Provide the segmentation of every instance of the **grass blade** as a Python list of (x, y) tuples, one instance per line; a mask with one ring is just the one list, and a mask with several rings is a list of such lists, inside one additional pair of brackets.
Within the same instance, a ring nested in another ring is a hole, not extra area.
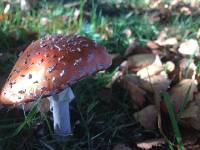
[(178, 113), (178, 117), (179, 115), (180, 117), (183, 112), (189, 100), (189, 98), (192, 86), (192, 82), (189, 87), (185, 96), (184, 95), (184, 99), (182, 105), (180, 107)]
[(162, 95), (160, 96), (162, 96), (168, 111), (171, 122), (172, 123), (173, 131), (175, 135), (176, 140), (179, 146), (180, 150), (184, 150), (184, 146), (182, 140), (181, 134), (179, 129), (178, 124), (176, 120), (176, 118), (173, 110), (173, 106), (171, 102), (169, 94), (165, 92), (164, 92), (160, 94)]
[(38, 103), (35, 103), (31, 109), (31, 110), (28, 114), (24, 121), (15, 131), (12, 136), (15, 136), (20, 133), (25, 126), (25, 125), (30, 123), (37, 112), (37, 108), (38, 104), (37, 106)]

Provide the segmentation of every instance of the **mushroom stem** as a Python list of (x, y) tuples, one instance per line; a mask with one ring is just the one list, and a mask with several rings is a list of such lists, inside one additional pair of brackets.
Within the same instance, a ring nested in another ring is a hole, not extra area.
[(75, 97), (70, 87), (68, 87), (63, 91), (58, 94), (56, 94), (48, 98), (50, 102), (50, 107), (53, 113), (54, 126), (55, 134), (59, 136), (66, 136), (70, 134), (71, 134), (71, 128), (70, 117), (69, 104), (74, 98)]

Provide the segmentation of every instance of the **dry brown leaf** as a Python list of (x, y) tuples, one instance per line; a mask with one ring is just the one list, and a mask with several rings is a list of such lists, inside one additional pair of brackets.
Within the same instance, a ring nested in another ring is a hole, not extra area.
[[(171, 15), (171, 13), (169, 9), (163, 6), (165, 5), (161, 4), (158, 9), (151, 9), (147, 10), (147, 13), (148, 21), (151, 23), (165, 21), (169, 19)], [(153, 3), (156, 4), (154, 3), (155, 1), (155, 0), (154, 1)], [(159, 0), (161, 1), (163, 0)]]
[[(146, 2), (150, 8), (161, 8), (162, 9), (164, 4), (162, 0), (150, 0)], [(148, 2), (148, 3), (147, 2)]]
[(127, 49), (125, 51), (124, 55), (125, 57), (133, 55), (140, 54), (151, 53), (151, 49), (147, 46), (141, 46), (139, 42), (136, 40), (131, 38), (130, 40), (129, 38), (129, 45)]
[(134, 84), (139, 86), (140, 84), (140, 80), (141, 80), (137, 75), (133, 74), (127, 74), (123, 76), (122, 75), (121, 80), (126, 79), (124, 80), (128, 79), (126, 80), (134, 83)]
[(137, 145), (137, 147), (145, 150), (149, 150), (153, 148), (154, 147), (158, 147), (166, 143), (164, 139), (162, 137), (161, 139), (157, 139), (147, 140), (142, 142), (138, 142)]
[(200, 130), (200, 93), (196, 93), (198, 94), (195, 94), (195, 100), (189, 103), (187, 107), (185, 109), (181, 116), (181, 120), (186, 122), (187, 124), (188, 125), (189, 125), (195, 129), (198, 130)]
[(170, 37), (172, 38), (162, 39), (162, 41), (157, 41), (159, 40), (156, 41), (158, 45), (159, 44), (161, 46), (171, 46), (179, 44), (178, 43), (177, 39), (175, 38), (177, 37)]
[(149, 77), (150, 77), (159, 73), (163, 70), (163, 66), (158, 65), (154, 64), (151, 65), (146, 67), (142, 69), (137, 72), (137, 75), (142, 79)]
[(134, 79), (135, 81), (134, 76), (128, 75), (125, 76), (124, 75), (121, 81), (122, 86), (130, 93), (131, 99), (131, 104), (132, 102), (134, 106), (141, 106), (139, 107), (143, 106), (143, 105), (145, 102), (145, 97), (144, 97), (146, 93), (143, 89), (141, 89), (136, 83), (135, 85), (136, 80), (135, 82)]
[(173, 27), (165, 27), (159, 34), (157, 38), (154, 42), (160, 46), (164, 47), (165, 46), (176, 47), (178, 44), (178, 40), (176, 40), (180, 38), (177, 35), (181, 34), (179, 33), (180, 31)]
[(161, 91), (165, 91), (169, 88), (170, 84), (171, 81), (168, 79), (167, 75), (163, 70), (159, 75), (155, 75), (150, 77), (144, 78), (146, 79), (141, 80), (140, 84), (140, 88), (141, 87), (146, 90), (150, 92)]
[(132, 150), (132, 149), (124, 144), (118, 144), (114, 146), (113, 150)]
[(112, 62), (112, 63), (114, 66), (118, 66), (122, 63), (124, 59), (123, 56), (119, 55), (121, 54), (113, 53), (115, 54), (111, 54)]
[(195, 103), (200, 106), (200, 92), (199, 92), (195, 94)]
[(187, 124), (188, 125), (189, 125), (195, 129), (198, 130), (200, 130), (200, 106), (196, 106), (196, 104), (192, 102), (184, 111), (181, 117), (182, 122), (183, 121), (185, 120)]
[(177, 112), (178, 112), (179, 109), (182, 105), (186, 96), (188, 95), (188, 101), (192, 101), (193, 100), (193, 96), (196, 91), (197, 93), (197, 81), (195, 80), (189, 79), (185, 79), (183, 80), (178, 84), (170, 90), (171, 99), (174, 107), (174, 111)]
[(162, 62), (161, 61), (159, 56), (157, 54), (156, 57), (153, 63), (149, 65), (148, 66), (141, 69), (136, 73), (138, 74), (136, 75), (141, 76), (139, 77), (143, 79), (154, 75), (157, 74), (163, 70)]
[(128, 61), (126, 60), (121, 63), (119, 69), (120, 67), (120, 72), (121, 70), (124, 74), (127, 70), (128, 72), (129, 66)]
[(179, 63), (179, 80), (190, 78), (191, 79), (195, 79), (196, 73), (196, 68), (197, 68), (194, 62), (194, 60), (183, 58), (185, 59), (182, 59)]
[(157, 57), (155, 56), (157, 55), (149, 54), (136, 54), (138, 55), (134, 55), (128, 58), (127, 62), (128, 64), (128, 68), (130, 68), (130, 70), (140, 70), (140, 69), (150, 65), (154, 63)]
[(183, 54), (184, 55), (195, 55), (195, 56), (199, 55), (200, 52), (199, 47), (197, 40), (193, 39), (189, 39), (189, 40), (184, 41), (186, 42), (181, 43), (179, 49), (178, 48), (179, 53)]
[(160, 48), (160, 44), (159, 46), (155, 41), (149, 41), (148, 40), (147, 45), (150, 49), (159, 49)]
[(156, 126), (157, 122), (157, 113), (158, 113), (155, 105), (149, 105), (147, 106), (138, 112), (134, 113), (134, 118), (146, 129), (156, 129), (157, 125)]
[(188, 7), (182, 7), (181, 9), (180, 7), (180, 12), (186, 15), (191, 15), (192, 14), (192, 10)]
[(152, 23), (159, 22), (161, 20), (160, 15), (160, 11), (158, 11), (160, 10), (149, 13), (151, 15), (148, 15), (148, 19), (149, 23), (154, 24)]
[(131, 41), (128, 47), (125, 51), (124, 56), (126, 56), (130, 55), (134, 52), (135, 48), (140, 44), (135, 40), (134, 40), (132, 41)]
[(178, 42), (176, 38), (177, 37), (170, 37), (172, 38), (167, 38), (166, 40), (162, 42), (162, 46), (169, 46), (167, 45), (171, 46), (170, 45), (172, 46), (178, 44)]

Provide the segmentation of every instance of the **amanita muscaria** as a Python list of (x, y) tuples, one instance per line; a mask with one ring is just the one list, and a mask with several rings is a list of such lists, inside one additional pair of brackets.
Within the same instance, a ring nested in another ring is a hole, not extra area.
[(6, 105), (9, 105), (25, 103), (36, 100), (40, 97), (48, 97), (50, 101), (53, 112), (55, 134), (60, 135), (67, 135), (71, 133), (70, 117), (69, 110), (69, 103), (74, 97), (73, 93), (70, 87), (71, 85), (92, 74), (98, 71), (107, 69), (111, 65), (112, 61), (111, 58), (104, 47), (100, 46), (96, 43), (88, 38), (82, 36), (76, 35), (71, 35), (67, 36), (63, 35), (48, 35), (43, 38), (34, 42), (27, 47), (25, 51), (21, 54), (11, 72), (1, 92), (0, 102)]

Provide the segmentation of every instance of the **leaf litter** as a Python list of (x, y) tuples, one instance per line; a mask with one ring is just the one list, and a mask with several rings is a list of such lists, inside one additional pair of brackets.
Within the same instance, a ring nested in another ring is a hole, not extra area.
[[(112, 82), (118, 82), (120, 86), (127, 90), (130, 96), (130, 101), (134, 110), (136, 110), (133, 115), (136, 121), (140, 123), (143, 128), (148, 129), (158, 129), (158, 114), (161, 113), (167, 114), (165, 106), (159, 104), (162, 100), (157, 101), (153, 95), (157, 94), (158, 96), (162, 92), (168, 92), (170, 96), (170, 101), (172, 102), (173, 108), (180, 126), (191, 128), (200, 131), (200, 105), (198, 97), (198, 90), (197, 69), (196, 63), (199, 52), (199, 47), (196, 39), (189, 39), (183, 42), (179, 42), (176, 37), (169, 37), (163, 32), (156, 41), (149, 41), (146, 46), (142, 46), (143, 49), (140, 51), (136, 49), (141, 46), (134, 42), (128, 48), (125, 52), (125, 60), (122, 61), (118, 71), (114, 74)], [(154, 144), (150, 143), (146, 149), (151, 149)], [(168, 50), (164, 56), (162, 50)], [(145, 146), (137, 145), (139, 147), (145, 149)], [(172, 47), (174, 48), (173, 52), (170, 52)], [(155, 54), (155, 49), (158, 51)], [(165, 116), (160, 119), (165, 119)], [(161, 142), (162, 144), (166, 142)], [(170, 54), (170, 57), (167, 55)]]

